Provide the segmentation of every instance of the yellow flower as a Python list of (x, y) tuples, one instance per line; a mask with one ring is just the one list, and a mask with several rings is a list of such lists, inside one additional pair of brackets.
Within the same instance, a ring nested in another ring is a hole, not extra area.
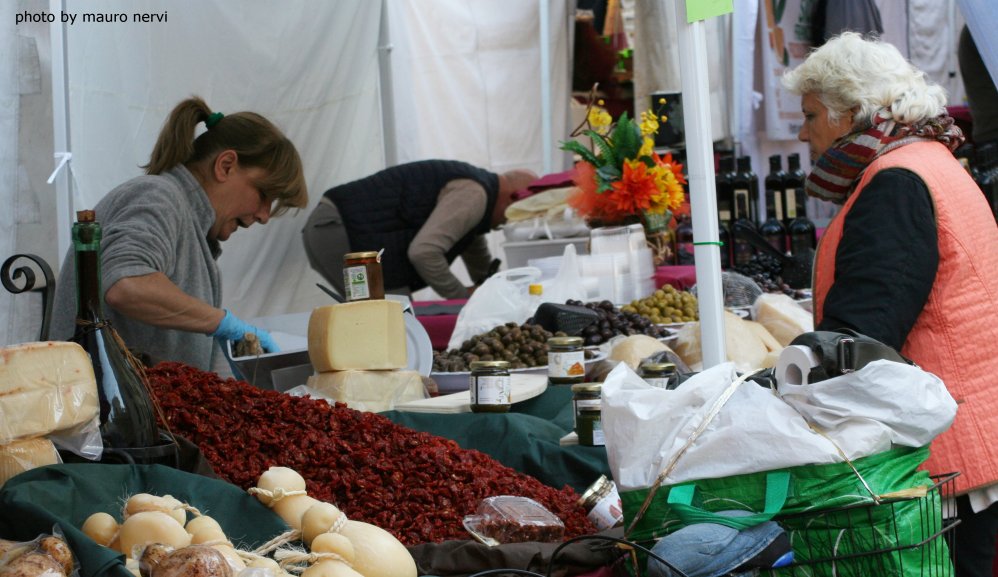
[(644, 136), (641, 147), (638, 153), (638, 158), (646, 157), (651, 155), (654, 151), (654, 141), (652, 137), (648, 136)]
[(588, 122), (592, 129), (601, 134), (606, 134), (612, 122), (612, 117), (604, 108), (592, 107), (589, 112), (588, 117)]
[(646, 136), (656, 134), (659, 128), (659, 122), (656, 114), (649, 110), (647, 110), (641, 113), (641, 118), (640, 129), (642, 136)]

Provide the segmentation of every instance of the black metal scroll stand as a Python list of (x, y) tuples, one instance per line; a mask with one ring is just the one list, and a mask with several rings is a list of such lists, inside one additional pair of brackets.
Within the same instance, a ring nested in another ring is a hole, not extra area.
[[(13, 294), (18, 294), (28, 291), (35, 290), (36, 280), (36, 273), (28, 266), (23, 266), (10, 270), (15, 261), (21, 258), (33, 261), (43, 274), (45, 281), (45, 286), (41, 289), (43, 293), (42, 314), (42, 322), (39, 341), (48, 341), (55, 291), (55, 281), (52, 270), (46, 261), (37, 255), (29, 254), (16, 254), (6, 259), (0, 268), (0, 280), (6, 290)], [(19, 287), (15, 281), (23, 277), (24, 282), (23, 286)]]

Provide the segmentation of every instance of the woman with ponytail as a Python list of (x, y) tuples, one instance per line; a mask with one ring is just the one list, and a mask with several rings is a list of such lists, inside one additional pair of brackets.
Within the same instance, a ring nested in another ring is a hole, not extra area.
[[(221, 244), (239, 230), (307, 204), (307, 189), (298, 151), (279, 129), (261, 115), (247, 111), (230, 114), (212, 111), (200, 97), (191, 97), (177, 104), (164, 124), (145, 169), (146, 174), (127, 181), (107, 194), (95, 207), (97, 220), (103, 227), (101, 280), (105, 313), (129, 347), (147, 355), (151, 361), (177, 361), (210, 371), (213, 356), (221, 351), (213, 342), (238, 341), (249, 331), (257, 334), (266, 353), (278, 350), (269, 333), (248, 324), (221, 307), (221, 279), (216, 261), (221, 253)], [(74, 259), (71, 253), (64, 261), (57, 288), (53, 333), (57, 338), (71, 338), (76, 309)]]

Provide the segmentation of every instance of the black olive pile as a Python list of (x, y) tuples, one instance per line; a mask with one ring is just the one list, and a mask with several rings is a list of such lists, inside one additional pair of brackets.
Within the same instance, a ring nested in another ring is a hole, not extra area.
[(769, 254), (755, 253), (749, 262), (743, 265), (732, 267), (732, 270), (754, 280), (765, 293), (778, 293), (782, 292), (793, 297), (797, 292), (784, 282), (781, 275), (782, 271), (782, 264), (778, 258)]
[(668, 332), (665, 328), (657, 326), (651, 319), (635, 312), (623, 312), (608, 301), (584, 303), (574, 300), (569, 300), (565, 304), (585, 307), (596, 311), (599, 316), (597, 321), (583, 329), (581, 336), (586, 346), (598, 345), (618, 335), (629, 335), (642, 334), (658, 338), (668, 336)]
[(513, 321), (499, 326), (484, 334), (474, 336), (464, 342), (459, 350), (451, 349), (442, 354), (435, 350), (432, 369), (435, 372), (451, 372), (468, 371), (470, 364), (475, 361), (509, 361), (511, 370), (531, 367), (546, 366), (548, 361), (547, 356), (548, 351), (547, 340), (553, 336), (566, 336), (564, 332), (552, 333), (537, 325), (526, 323), (519, 325)]

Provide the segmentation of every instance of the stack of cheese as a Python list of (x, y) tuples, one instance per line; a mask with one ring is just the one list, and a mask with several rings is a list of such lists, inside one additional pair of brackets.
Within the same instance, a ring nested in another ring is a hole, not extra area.
[(422, 377), (416, 371), (398, 370), (407, 366), (407, 351), (405, 323), (401, 303), (389, 300), (368, 300), (337, 304), (316, 308), (310, 316), (308, 331), (308, 348), (311, 363), (317, 373), (309, 378), (307, 385), (327, 396), (358, 410), (377, 412), (393, 409), (395, 404), (425, 398)]
[(0, 486), (16, 474), (36, 467), (60, 462), (56, 449), (46, 435), (66, 431), (93, 421), (98, 417), (99, 408), (96, 381), (89, 355), (78, 344), (67, 342), (36, 342), (0, 348)]
[[(751, 321), (747, 321), (728, 311), (724, 311), (725, 343), (727, 360), (735, 363), (739, 371), (746, 372), (759, 368), (766, 368), (774, 366), (783, 347), (762, 324)], [(686, 324), (677, 335), (673, 349), (693, 371), (701, 371), (703, 367), (702, 360), (700, 322)]]
[(780, 344), (785, 347), (798, 336), (804, 333), (814, 331), (813, 314), (785, 294), (775, 293), (767, 293), (759, 296), (753, 305), (754, 318), (767, 329)]

